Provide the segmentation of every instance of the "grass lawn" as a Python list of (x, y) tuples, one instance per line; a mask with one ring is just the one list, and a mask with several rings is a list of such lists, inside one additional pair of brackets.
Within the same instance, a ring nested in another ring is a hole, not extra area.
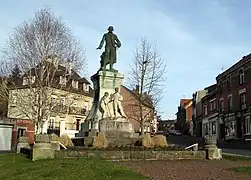
[(245, 166), (241, 167), (233, 168), (232, 170), (236, 172), (246, 174), (250, 176), (251, 176), (251, 167), (248, 167)]
[(18, 180), (22, 179), (29, 180), (62, 180), (60, 179), (69, 180), (79, 180), (77, 179), (84, 180), (149, 180), (150, 178), (140, 175), (133, 171), (125, 168), (116, 166), (112, 162), (92, 160), (82, 158), (80, 159), (74, 159), (76, 158), (68, 159), (42, 160), (33, 162), (25, 157), (25, 156), (13, 154), (14, 155), (8, 154), (9, 155), (0, 155), (0, 180)]
[(251, 161), (251, 157), (240, 156), (230, 155), (223, 154), (222, 156), (223, 158), (224, 159), (232, 161)]
[[(251, 157), (238, 156), (230, 155), (223, 155), (223, 159), (229, 160), (232, 161), (251, 161)], [(232, 171), (239, 173), (247, 174), (247, 175), (251, 176), (251, 167), (247, 166), (243, 166), (241, 167), (231, 168)]]

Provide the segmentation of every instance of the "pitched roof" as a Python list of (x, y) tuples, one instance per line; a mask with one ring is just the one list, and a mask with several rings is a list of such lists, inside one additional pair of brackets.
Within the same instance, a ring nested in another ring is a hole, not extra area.
[(225, 76), (226, 75), (239, 68), (243, 65), (251, 61), (251, 53), (247, 55), (242, 57), (242, 59), (241, 59), (230, 67), (223, 72), (219, 74), (216, 78), (218, 80), (220, 78)]
[[(52, 71), (56, 70), (54, 75), (53, 76), (54, 79), (53, 80), (55, 79), (55, 81), (53, 81), (51, 87), (58, 88), (59, 78), (60, 76), (64, 75), (67, 77), (68, 81), (69, 82), (73, 80), (75, 80), (79, 82), (79, 86), (78, 89), (72, 87), (71, 84), (66, 85), (66, 87), (60, 87), (60, 89), (71, 92), (76, 93), (83, 94), (87, 96), (92, 97), (94, 93), (94, 90), (90, 87), (89, 86), (89, 91), (87, 92), (83, 90), (83, 84), (91, 85), (90, 84), (90, 83), (85, 77), (81, 77), (76, 71), (72, 70), (71, 69), (71, 73), (67, 74), (66, 73), (67, 69), (65, 66), (59, 65), (58, 64), (57, 69), (52, 70)], [(21, 77), (17, 78), (16, 77), (14, 82), (15, 88), (25, 88), (30, 87), (27, 85), (23, 85), (22, 82), (23, 77), (28, 76), (36, 76), (37, 71), (39, 71), (39, 65), (35, 67), (30, 69), (28, 72), (24, 73)], [(47, 61), (48, 65), (52, 65), (52, 63)], [(34, 88), (36, 85), (37, 84), (34, 84)], [(11, 82), (10, 86), (11, 88), (11, 84), (12, 84)], [(82, 88), (82, 89), (80, 88), (81, 86)], [(58, 81), (57, 79), (58, 77)]]
[(192, 100), (193, 99), (181, 99), (180, 102), (180, 107), (183, 107), (190, 103)]
[[(154, 108), (152, 103), (151, 102), (151, 98), (148, 96), (149, 97), (145, 96), (145, 99), (143, 101), (143, 105), (144, 105), (150, 108)], [(136, 98), (139, 98), (135, 91), (131, 90), (125, 86), (123, 85), (120, 86), (130, 93)]]

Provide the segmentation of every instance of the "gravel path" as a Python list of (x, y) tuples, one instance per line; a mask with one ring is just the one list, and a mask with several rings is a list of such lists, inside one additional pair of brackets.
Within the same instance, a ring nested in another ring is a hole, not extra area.
[(183, 179), (190, 180), (236, 180), (234, 179), (241, 180), (246, 180), (251, 179), (251, 177), (246, 175), (233, 172), (228, 168), (243, 166), (251, 166), (251, 162), (232, 161), (222, 160), (217, 161), (213, 160), (209, 161), (210, 160), (193, 161), (195, 160), (184, 160), (180, 161), (139, 161), (117, 162), (114, 163), (127, 167), (131, 168), (142, 174), (152, 177), (153, 180), (179, 180)]

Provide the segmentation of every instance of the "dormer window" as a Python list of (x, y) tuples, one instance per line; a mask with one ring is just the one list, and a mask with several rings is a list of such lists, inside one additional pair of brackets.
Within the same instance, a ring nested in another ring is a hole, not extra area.
[(239, 70), (239, 83), (242, 84), (245, 82), (244, 73), (244, 69), (243, 68)]
[(64, 77), (60, 76), (60, 83), (59, 81), (60, 85), (66, 86), (67, 79), (65, 78), (67, 77)]
[(74, 80), (72, 80), (72, 87), (78, 89), (78, 81)]
[(27, 85), (32, 84), (35, 82), (35, 76), (26, 76), (24, 77), (23, 78), (23, 85)]
[(89, 85), (84, 83), (83, 84), (83, 90), (87, 92), (89, 91)]

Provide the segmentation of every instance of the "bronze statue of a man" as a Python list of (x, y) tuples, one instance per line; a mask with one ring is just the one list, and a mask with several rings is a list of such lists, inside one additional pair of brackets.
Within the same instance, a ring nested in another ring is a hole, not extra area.
[(121, 47), (121, 43), (118, 38), (116, 34), (113, 33), (114, 30), (112, 26), (109, 26), (108, 31), (109, 32), (104, 34), (99, 46), (97, 49), (101, 49), (103, 46), (104, 42), (106, 43), (105, 46), (105, 51), (102, 55), (101, 58), (101, 68), (104, 69), (105, 69), (106, 65), (109, 64), (110, 64), (110, 70), (114, 70), (113, 68), (113, 64), (116, 63), (116, 50)]

